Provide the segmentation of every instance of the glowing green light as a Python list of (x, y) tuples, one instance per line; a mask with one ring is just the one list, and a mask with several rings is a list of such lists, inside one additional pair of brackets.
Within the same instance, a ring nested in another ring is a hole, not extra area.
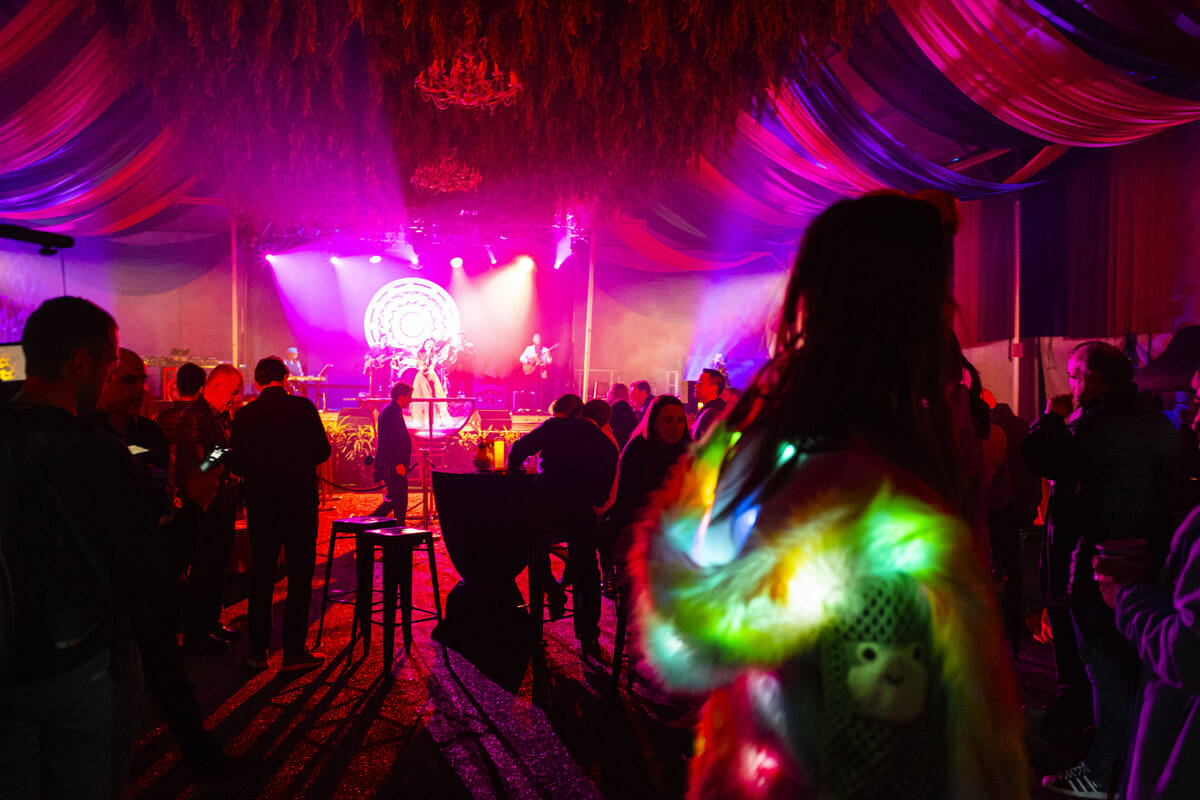
[(730, 441), (730, 445), (731, 447), (736, 445), (740, 439), (742, 435), (741, 431), (738, 431), (731, 434)]
[(780, 448), (779, 459), (779, 464), (781, 465), (792, 459), (796, 453), (796, 447), (790, 443), (786, 443)]

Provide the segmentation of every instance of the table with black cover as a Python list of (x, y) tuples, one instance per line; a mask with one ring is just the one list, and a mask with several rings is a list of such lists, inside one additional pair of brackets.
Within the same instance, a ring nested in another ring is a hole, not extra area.
[[(533, 476), (523, 472), (511, 473), (499, 470), (466, 472), (433, 471), (432, 486), (447, 552), (462, 581), (448, 594), (443, 622), (435, 629), (435, 637), (452, 647), (465, 638), (495, 640), (517, 637), (534, 637), (540, 642), (543, 604), (542, 573), (534, 567), (543, 559), (547, 547), (538, 534), (536, 514), (537, 499)], [(523, 569), (529, 569), (530, 596), (527, 611), (515, 580)]]

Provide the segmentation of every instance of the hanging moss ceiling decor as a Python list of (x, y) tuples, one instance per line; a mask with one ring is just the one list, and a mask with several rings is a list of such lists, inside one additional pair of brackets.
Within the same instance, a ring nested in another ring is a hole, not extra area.
[[(415, 171), (449, 151), (483, 178), (473, 193), (477, 204), (520, 201), (549, 206), (618, 198), (647, 181), (677, 173), (695, 154), (718, 148), (732, 136), (737, 114), (765, 98), (767, 90), (849, 37), (880, 10), (883, 0), (511, 0), (505, 3), (468, 0), (90, 0), (92, 13), (104, 15), (139, 77), (156, 96), (160, 114), (186, 131), (192, 158), (247, 209), (320, 213), (319, 206), (382, 214), (397, 203), (417, 203), (410, 180)], [(419, 89), (439, 70), (448, 75), (462, 55), (487, 63), (483, 75), (509, 94), (499, 103), (463, 107)]]

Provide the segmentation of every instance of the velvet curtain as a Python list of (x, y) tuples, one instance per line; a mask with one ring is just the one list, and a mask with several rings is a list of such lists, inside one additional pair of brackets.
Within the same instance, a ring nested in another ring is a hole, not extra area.
[(1200, 128), (1192, 126), (1167, 133), (1145, 143), (1099, 155), (1056, 180), (1021, 194), (1022, 331), (1025, 336), (1063, 336), (1083, 338), (1175, 330), (1180, 324), (1200, 322), (1200, 285), (1195, 266), (1200, 260), (1200, 199), (1195, 190), (1200, 172)]

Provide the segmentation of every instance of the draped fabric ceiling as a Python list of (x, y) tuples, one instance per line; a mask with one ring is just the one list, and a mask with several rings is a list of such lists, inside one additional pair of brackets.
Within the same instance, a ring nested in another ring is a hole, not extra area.
[[(732, 122), (728, 135), (699, 137), (691, 166), (616, 197), (596, 196), (593, 233), (602, 290), (648, 314), (666, 313), (664, 276), (692, 281), (692, 296), (731, 278), (777, 278), (789, 265), (798, 238), (813, 215), (838, 198), (882, 188), (941, 188), (968, 202), (959, 241), (959, 298), (965, 343), (1010, 336), (1011, 313), (984, 307), (1011, 302), (1012, 233), (988, 221), (1013, 218), (1007, 195), (1042, 191), (1040, 185), (1079, 168), (1097, 149), (1128, 145), (1200, 119), (1195, 85), (1200, 76), (1200, 0), (1144, 0), (1136, 4), (1058, 0), (893, 0), (877, 15), (869, 3), (844, 3), (851, 23), (873, 18), (851, 37), (835, 22), (825, 24), (830, 56), (805, 69), (776, 74), (761, 98)], [(213, 187), (234, 186), (220, 164), (196, 163), (196, 138), (234, 143), (254, 110), (244, 94), (231, 103), (229, 130), (195, 128), (220, 122), (175, 113), (189, 98), (162, 96), (163, 84), (147, 85), (145, 67), (125, 56), (133, 25), (127, 13), (118, 32), (99, 0), (32, 0), (7, 20), (0, 16), (0, 220), (82, 236), (119, 236), (154, 228), (201, 179)], [(195, 87), (243, 84), (270, 108), (274, 92), (308, 91), (294, 130), (266, 115), (254, 144), (254, 159), (275, 158), (274, 173), (294, 176), (295, 191), (274, 191), (281, 204), (320, 195), (330, 201), (314, 165), (343, 171), (348, 194), (358, 194), (360, 172), (403, 186), (406, 152), (377, 127), (394, 124), (402, 137), (404, 120), (388, 120), (352, 87), (336, 102), (313, 90), (315, 76), (222, 74)], [(198, 72), (228, 70), (246, 60), (240, 53), (263, 42), (237, 35), (259, 11), (278, 28), (281, 14), (311, 7), (311, 0), (222, 3), (232, 35), (216, 41), (184, 25), (180, 41), (196, 43)], [(387, 87), (390, 53), (378, 51), (365, 1), (338, 17), (345, 57)], [(356, 132), (310, 163), (303, 150), (311, 127), (337, 114)], [(1132, 307), (1082, 326), (1161, 325), (1167, 313)], [(312, 72), (300, 30), (319, 23), (302, 15), (295, 23), (293, 62)], [(257, 219), (274, 219), (269, 198), (256, 197), (249, 209), (235, 191), (226, 199)], [(1048, 330), (1066, 319), (1065, 304), (1042, 310)], [(663, 24), (686, 22), (688, 4), (652, 4), (678, 14)], [(582, 3), (592, 24), (601, 25), (607, 5)], [(476, 126), (502, 125), (505, 118), (480, 112)], [(642, 29), (642, 46), (654, 50), (650, 27)], [(1106, 253), (1129, 249), (1127, 242), (1111, 242)], [(1152, 259), (1140, 259), (1136, 268), (1153, 271)], [(766, 35), (749, 25), (743, 35)], [(543, 120), (553, 136), (556, 119)], [(222, 46), (231, 56), (213, 60)], [(757, 91), (741, 87), (751, 102)]]

